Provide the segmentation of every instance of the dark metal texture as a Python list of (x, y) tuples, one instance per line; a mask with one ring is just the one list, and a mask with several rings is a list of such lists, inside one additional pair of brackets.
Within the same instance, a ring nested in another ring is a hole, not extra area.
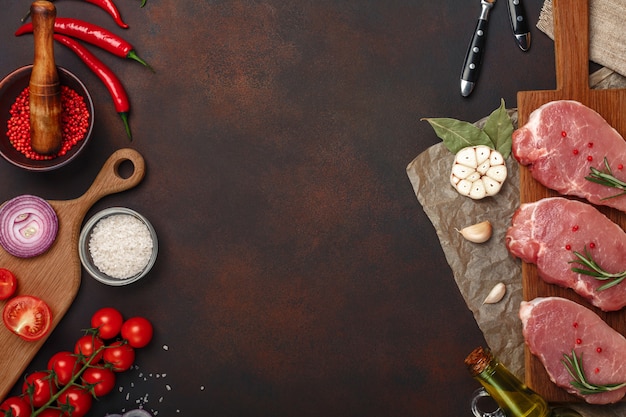
[[(143, 9), (139, 0), (116, 1), (129, 29), (119, 29), (104, 11), (81, 1), (56, 1), (58, 16), (82, 18), (124, 35), (156, 72), (89, 47), (120, 76), (131, 98), (130, 124), (135, 138), (130, 143), (104, 86), (69, 50), (56, 45), (56, 62), (77, 74), (92, 92), (97, 112), (94, 136), (84, 155), (68, 167), (49, 173), (27, 173), (5, 163), (0, 164), (0, 201), (26, 192), (50, 199), (70, 199), (83, 194), (110, 153), (122, 147), (134, 147), (146, 158), (147, 172), (143, 183), (133, 190), (102, 199), (89, 213), (120, 204), (146, 215), (159, 234), (160, 253), (155, 268), (144, 281), (125, 287), (106, 287), (85, 275), (76, 301), (29, 368), (42, 369), (53, 352), (71, 349), (96, 308), (117, 306), (126, 316), (143, 315), (154, 321), (154, 343), (136, 353), (138, 368), (118, 376), (118, 389), (93, 405), (92, 417), (134, 408), (140, 404), (162, 416), (469, 416), (470, 395), (478, 387), (464, 368), (463, 358), (484, 339), (458, 291), (432, 225), (416, 199), (404, 169), (408, 162), (439, 140), (422, 117), (453, 117), (473, 122), (489, 114), (504, 99), (508, 107), (515, 107), (517, 90), (554, 89), (554, 51), (552, 41), (535, 29), (532, 51), (523, 54), (510, 40), (511, 30), (505, 7), (490, 15), (490, 33), (481, 76), (485, 81), (465, 100), (459, 93), (459, 69), (475, 22), (476, 2), (407, 0), (277, 1), (234, 0), (187, 1), (149, 0)], [(0, 74), (32, 62), (32, 36), (13, 37), (30, 2), (12, 1), (3, 4), (0, 16)], [(527, 17), (536, 23), (542, 0), (526, 0)]]

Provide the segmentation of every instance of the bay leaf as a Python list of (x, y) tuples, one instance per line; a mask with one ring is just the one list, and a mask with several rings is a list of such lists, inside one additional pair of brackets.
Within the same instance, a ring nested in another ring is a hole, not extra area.
[(495, 149), (503, 155), (504, 159), (508, 158), (511, 152), (512, 142), (512, 135), (514, 128), (510, 117), (507, 111), (504, 100), (502, 98), (500, 107), (492, 112), (489, 116), (483, 128), (484, 132), (488, 135)]
[(484, 145), (493, 149), (494, 145), (491, 140), (488, 134), (471, 123), (451, 118), (424, 118), (431, 126), (434, 130), (436, 134), (443, 142), (446, 147), (454, 154), (463, 148), (471, 146)]

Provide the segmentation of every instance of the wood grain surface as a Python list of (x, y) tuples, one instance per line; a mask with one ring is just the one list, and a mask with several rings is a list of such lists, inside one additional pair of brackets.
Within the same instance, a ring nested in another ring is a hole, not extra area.
[[(588, 79), (589, 69), (588, 57), (589, 27), (588, 0), (554, 0), (555, 52), (555, 63), (557, 86), (556, 90), (540, 91), (522, 91), (518, 93), (519, 126), (526, 123), (531, 112), (545, 103), (555, 100), (567, 99), (576, 100), (595, 110), (605, 118), (622, 136), (626, 136), (626, 118), (624, 114), (624, 106), (626, 102), (626, 89), (602, 90), (590, 90)], [(522, 268), (524, 295), (524, 300), (530, 300), (539, 296), (560, 296), (574, 300), (595, 311), (614, 328), (626, 335), (626, 311), (604, 313), (592, 306), (572, 291), (544, 283), (538, 276), (535, 265), (523, 264)], [(527, 384), (550, 401), (576, 401), (575, 397), (568, 394), (550, 381), (544, 368), (539, 361), (526, 348), (525, 359)], [(533, 202), (545, 197), (556, 195), (553, 191), (547, 189), (533, 179), (529, 170), (523, 166), (520, 175), (520, 198), (522, 203)], [(599, 208), (602, 212), (622, 227), (626, 227), (626, 214), (607, 208)]]
[[(144, 158), (137, 151), (130, 149), (119, 149), (106, 161), (93, 183), (83, 195), (73, 200), (57, 201), (49, 201), (58, 215), (59, 225), (57, 238), (49, 250), (40, 256), (26, 259), (14, 257), (0, 247), (0, 265), (14, 272), (18, 280), (17, 294), (38, 296), (49, 304), (53, 315), (52, 330), (57, 325), (72, 303), (78, 291), (81, 281), (81, 267), (78, 251), (78, 241), (81, 225), (85, 215), (94, 203), (104, 196), (127, 190), (137, 185), (143, 179), (145, 172)], [(24, 370), (48, 337), (35, 342), (27, 342), (12, 333), (4, 326), (0, 325), (0, 349), (4, 354), (0, 357), (0, 398), (4, 397), (17, 381)], [(129, 161), (133, 166), (132, 174), (123, 178), (119, 171), (120, 165)], [(4, 300), (0, 306), (4, 308)]]

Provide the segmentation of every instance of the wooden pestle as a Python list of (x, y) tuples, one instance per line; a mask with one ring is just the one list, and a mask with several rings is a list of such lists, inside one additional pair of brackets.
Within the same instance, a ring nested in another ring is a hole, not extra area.
[(53, 34), (56, 15), (56, 9), (52, 2), (45, 0), (39, 0), (32, 3), (30, 10), (33, 24), (34, 44), (34, 61), (29, 85), (30, 91), (30, 124), (31, 146), (35, 152), (46, 155), (55, 154), (60, 150), (62, 142), (62, 122), (61, 87), (54, 56)]

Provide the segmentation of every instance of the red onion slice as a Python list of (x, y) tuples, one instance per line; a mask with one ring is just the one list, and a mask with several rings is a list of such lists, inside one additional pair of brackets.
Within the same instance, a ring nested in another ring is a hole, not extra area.
[(24, 258), (34, 257), (43, 253), (50, 247), (56, 238), (58, 230), (58, 218), (52, 206), (42, 198), (31, 195), (22, 195), (9, 200), (0, 207), (0, 245), (9, 253), (17, 257)]

